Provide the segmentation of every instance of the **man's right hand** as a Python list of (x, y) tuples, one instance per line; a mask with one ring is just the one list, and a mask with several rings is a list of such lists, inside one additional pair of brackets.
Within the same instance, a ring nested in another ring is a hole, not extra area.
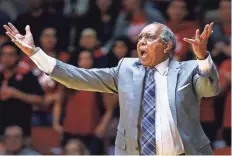
[(31, 56), (35, 53), (34, 50), (35, 47), (33, 37), (31, 32), (30, 29), (29, 25), (28, 25), (25, 27), (26, 33), (24, 36), (21, 34), (19, 32), (15, 27), (13, 24), (9, 23), (7, 24), (9, 25), (5, 25), (3, 26), (6, 30), (6, 34), (11, 38), (12, 42), (14, 42), (23, 52), (29, 56)]

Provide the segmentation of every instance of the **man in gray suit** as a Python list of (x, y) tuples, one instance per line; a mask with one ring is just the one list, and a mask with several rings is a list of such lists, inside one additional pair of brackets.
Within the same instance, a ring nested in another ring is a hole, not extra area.
[(198, 59), (194, 61), (180, 62), (175, 61), (172, 56), (176, 46), (174, 35), (170, 29), (164, 25), (159, 23), (154, 23), (146, 26), (138, 36), (137, 50), (139, 59), (135, 58), (125, 58), (120, 61), (117, 67), (101, 69), (81, 69), (61, 62), (47, 55), (39, 48), (34, 45), (33, 38), (29, 26), (26, 26), (26, 36), (21, 35), (15, 27), (9, 23), (9, 25), (4, 25), (7, 34), (18, 47), (31, 58), (40, 69), (51, 76), (55, 80), (70, 88), (81, 90), (104, 92), (119, 94), (120, 108), (120, 118), (115, 145), (116, 145), (115, 154), (152, 155), (181, 155), (185, 154), (189, 155), (208, 154), (212, 154), (212, 150), (210, 146), (210, 142), (203, 130), (199, 121), (200, 103), (200, 98), (215, 96), (219, 90), (219, 86), (218, 73), (209, 53), (206, 50), (208, 38), (212, 32), (213, 23), (206, 25), (202, 35), (197, 29), (195, 39), (190, 39), (184, 38), (184, 40), (192, 45), (195, 54)]

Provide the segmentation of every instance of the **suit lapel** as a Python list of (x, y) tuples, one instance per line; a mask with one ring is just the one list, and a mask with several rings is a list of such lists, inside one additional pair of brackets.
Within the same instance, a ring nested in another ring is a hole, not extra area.
[(134, 124), (138, 124), (140, 111), (140, 107), (143, 99), (142, 100), (143, 94), (144, 84), (145, 72), (145, 68), (141, 65), (139, 61), (135, 63), (135, 67), (133, 69), (133, 82), (134, 90), (133, 88), (134, 96), (134, 102), (135, 108), (134, 106), (135, 112), (135, 118), (137, 119), (133, 120), (133, 121), (137, 122)]
[(178, 78), (178, 74), (180, 69), (179, 66), (179, 62), (177, 62), (177, 61), (173, 59), (171, 60), (170, 61), (168, 75), (168, 83), (167, 81), (168, 87), (168, 98), (170, 107), (174, 121), (177, 126), (177, 122), (176, 107), (176, 102), (175, 104), (176, 98), (176, 87)]

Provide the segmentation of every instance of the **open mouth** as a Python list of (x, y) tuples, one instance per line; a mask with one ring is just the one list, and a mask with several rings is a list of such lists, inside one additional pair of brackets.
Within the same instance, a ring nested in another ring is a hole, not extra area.
[(144, 50), (141, 50), (141, 54), (142, 56), (146, 53), (145, 52)]
[(146, 57), (147, 56), (147, 52), (145, 50), (141, 50), (140, 52), (142, 57)]

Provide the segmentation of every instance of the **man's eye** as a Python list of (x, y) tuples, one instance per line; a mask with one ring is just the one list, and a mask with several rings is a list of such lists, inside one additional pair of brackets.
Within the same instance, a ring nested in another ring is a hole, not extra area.
[(138, 41), (142, 39), (142, 36), (138, 36), (137, 39)]
[(153, 38), (153, 36), (152, 35), (148, 35), (147, 38), (148, 40), (152, 40)]

